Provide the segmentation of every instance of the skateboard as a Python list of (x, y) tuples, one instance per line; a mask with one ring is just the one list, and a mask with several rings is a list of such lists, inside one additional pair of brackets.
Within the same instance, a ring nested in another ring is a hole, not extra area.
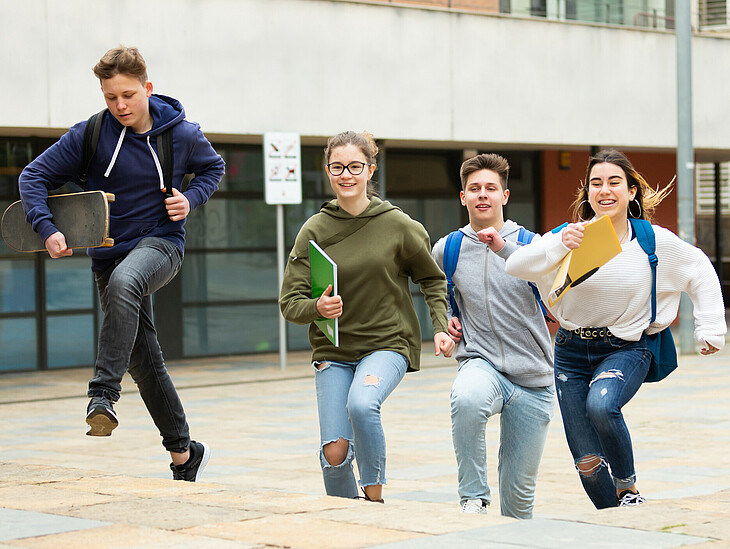
[[(48, 204), (55, 226), (64, 236), (68, 248), (75, 249), (113, 246), (114, 240), (108, 237), (109, 225), (109, 203), (114, 201), (115, 195), (101, 191), (87, 191), (83, 192), (48, 196)], [(44, 243), (40, 237), (26, 220), (21, 201), (16, 201), (7, 208), (2, 217), (1, 226), (2, 236), (9, 247), (19, 252), (29, 252), (46, 251)]]

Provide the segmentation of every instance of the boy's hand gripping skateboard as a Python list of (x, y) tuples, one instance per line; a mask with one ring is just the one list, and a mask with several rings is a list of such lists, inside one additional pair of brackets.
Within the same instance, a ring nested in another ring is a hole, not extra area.
[[(114, 195), (99, 190), (48, 196), (48, 205), (52, 215), (54, 226), (64, 235), (68, 249), (81, 248), (108, 247), (114, 244), (113, 239), (108, 237), (109, 225), (109, 203), (114, 201)], [(21, 200), (10, 205), (3, 214), (1, 225), (2, 235), (9, 247), (21, 252), (29, 252), (46, 251), (45, 243), (26, 220)]]

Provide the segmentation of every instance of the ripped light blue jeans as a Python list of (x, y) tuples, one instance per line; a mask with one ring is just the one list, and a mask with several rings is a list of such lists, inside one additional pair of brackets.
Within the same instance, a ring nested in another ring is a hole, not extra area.
[(555, 337), (555, 376), (558, 399), (568, 444), (585, 491), (597, 509), (617, 506), (617, 490), (627, 489), (634, 485), (636, 478), (631, 438), (622, 413), (622, 408), (636, 393), (645, 379), (651, 359), (644, 335), (639, 341), (627, 341), (611, 335), (595, 340), (581, 339), (576, 333), (560, 328)]
[(514, 384), (484, 359), (474, 358), (461, 363), (452, 387), (451, 398), (452, 437), (458, 466), (459, 496), (462, 504), (466, 501), (480, 499), (488, 505), (491, 503), (491, 492), (487, 482), (486, 428), (489, 417), (500, 414), (500, 442), (498, 456), (498, 473), (501, 515), (524, 519), (532, 518), (538, 470), (546, 440), (550, 421), (553, 415), (555, 394), (553, 386), (529, 388)]
[[(326, 493), (332, 496), (355, 498), (359, 494), (352, 466), (353, 455), (357, 461), (361, 486), (387, 484), (385, 473), (386, 457), (385, 439), (380, 414), (382, 404), (404, 377), (409, 362), (404, 356), (393, 351), (377, 351), (355, 362), (320, 361), (314, 363), (321, 443), (320, 448), (320, 459)], [(325, 459), (323, 449), (325, 445), (341, 438), (349, 442), (349, 447), (345, 461), (337, 465), (332, 465)]]

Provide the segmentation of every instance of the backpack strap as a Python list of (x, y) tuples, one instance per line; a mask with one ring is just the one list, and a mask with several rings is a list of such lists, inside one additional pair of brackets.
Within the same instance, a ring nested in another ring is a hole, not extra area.
[(172, 131), (173, 127), (170, 127), (157, 136), (157, 153), (161, 163), (165, 188), (165, 197), (172, 197), (172, 184), (174, 160), (172, 137)]
[(461, 244), (464, 234), (460, 229), (452, 232), (447, 236), (444, 248), (443, 262), (443, 266), (447, 281), (447, 293), (452, 312), (452, 316), (459, 317), (459, 309), (455, 299), (454, 286), (452, 278), (456, 268), (460, 251)]
[(82, 147), (82, 160), (81, 167), (78, 173), (78, 177), (81, 187), (85, 191), (87, 186), (88, 172), (91, 162), (95, 154), (98, 143), (102, 120), (104, 115), (108, 109), (105, 109), (89, 117), (84, 132)]
[(522, 245), (526, 245), (530, 243), (536, 234), (532, 232), (523, 227), (520, 227), (518, 234), (517, 240), (518, 244)]
[[(546, 307), (542, 301), (538, 288), (533, 282), (528, 282), (529, 285), (547, 322), (555, 322), (549, 315)], [(521, 226), (518, 233), (517, 242), (520, 245), (527, 245), (533, 240), (535, 233), (528, 230)], [(564, 227), (567, 223), (555, 229), (551, 232), (557, 232)]]
[(651, 317), (650, 324), (656, 320), (656, 269), (658, 262), (658, 258), (656, 255), (656, 243), (655, 234), (653, 229), (648, 221), (641, 219), (629, 218), (633, 229), (637, 237), (638, 242), (648, 257), (652, 273)]
[(323, 239), (318, 244), (323, 250), (327, 247), (340, 242), (366, 225), (373, 217), (359, 217), (348, 222), (346, 228), (341, 231)]

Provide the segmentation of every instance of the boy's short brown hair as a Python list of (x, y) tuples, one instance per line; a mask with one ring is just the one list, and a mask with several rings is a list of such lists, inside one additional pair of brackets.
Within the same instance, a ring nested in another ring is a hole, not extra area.
[(469, 176), (474, 172), (487, 169), (494, 172), (499, 175), (503, 191), (507, 189), (508, 178), (509, 174), (509, 163), (505, 158), (497, 154), (492, 153), (490, 154), (481, 154), (464, 161), (460, 170), (460, 174), (462, 190), (465, 190), (466, 183)]
[(148, 81), (145, 61), (138, 49), (134, 47), (119, 46), (119, 47), (108, 50), (93, 68), (94, 73), (101, 81), (106, 80), (120, 74), (126, 74), (137, 78), (143, 85)]

